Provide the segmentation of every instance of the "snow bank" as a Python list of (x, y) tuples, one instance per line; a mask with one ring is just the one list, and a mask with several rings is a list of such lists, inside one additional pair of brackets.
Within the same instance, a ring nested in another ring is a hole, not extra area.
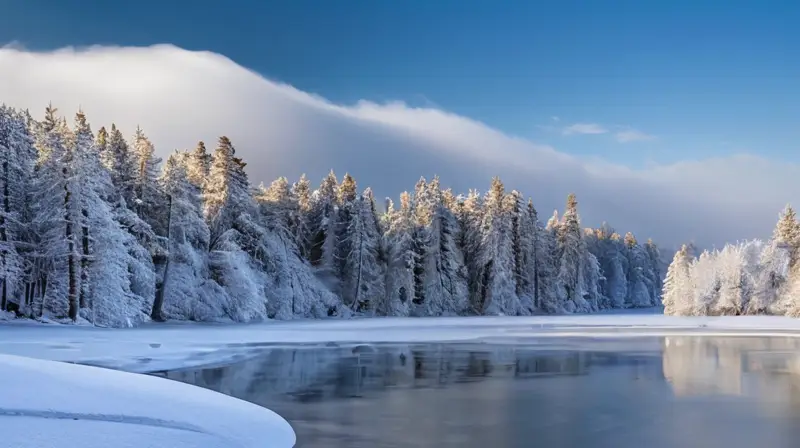
[(20, 448), (41, 447), (80, 446), (84, 448), (100, 448), (130, 446), (142, 447), (249, 448), (291, 448), (295, 442), (295, 433), (286, 421), (270, 410), (208, 390), (165, 379), (91, 367), (0, 354), (0, 380), (3, 386), (0, 396), (0, 431), (4, 445)]
[(696, 335), (800, 335), (800, 320), (776, 316), (700, 317), (676, 317), (657, 314), (609, 314), (577, 316), (410, 318), (377, 318), (346, 320), (320, 320), (221, 325), (199, 324), (160, 324), (128, 329), (106, 329), (87, 327), (14, 323), (0, 325), (0, 352), (37, 358), (85, 363), (134, 372), (149, 372), (233, 361), (250, 357), (266, 346), (302, 343), (393, 343), (473, 341), (502, 344), (522, 344), (541, 338), (580, 336), (592, 338), (673, 335), (689, 333)]

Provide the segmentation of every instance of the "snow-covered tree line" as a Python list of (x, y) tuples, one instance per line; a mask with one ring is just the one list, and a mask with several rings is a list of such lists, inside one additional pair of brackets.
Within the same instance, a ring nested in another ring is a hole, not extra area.
[(222, 136), (210, 152), (201, 141), (194, 150), (173, 152), (163, 163), (152, 144), (141, 128), (128, 140), (115, 125), (93, 131), (82, 111), (76, 114), (72, 125), (48, 106), (42, 120), (34, 120), (29, 113), (2, 106), (0, 110), (0, 309), (29, 317), (86, 321), (105, 326), (129, 326), (152, 319), (253, 321), (262, 319), (363, 315), (413, 316), (491, 314), (520, 315), (561, 312), (589, 312), (605, 308), (656, 305), (661, 299), (661, 266), (657, 247), (650, 241), (640, 245), (631, 233), (622, 237), (606, 225), (597, 230), (581, 228), (575, 196), (570, 194), (563, 216), (556, 214), (543, 226), (532, 203), (516, 191), (508, 191), (497, 177), (484, 195), (474, 190), (461, 196), (440, 187), (438, 178), (419, 181), (413, 192), (402, 193), (398, 206), (387, 200), (385, 211), (379, 212), (371, 189), (360, 190), (350, 174), (338, 179), (332, 171), (315, 189), (304, 176), (293, 184), (284, 177), (253, 189), (231, 141)]
[(800, 317), (800, 224), (792, 207), (787, 205), (780, 215), (772, 236), (768, 241), (755, 240), (726, 245), (722, 250), (704, 251), (696, 256), (694, 246), (684, 245), (675, 255), (667, 271), (662, 296), (665, 314), (686, 316), (693, 315), (757, 315), (770, 314)]

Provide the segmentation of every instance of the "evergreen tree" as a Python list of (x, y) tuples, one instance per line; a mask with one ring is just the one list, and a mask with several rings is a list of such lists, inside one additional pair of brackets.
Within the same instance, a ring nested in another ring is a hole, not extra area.
[(694, 293), (694, 287), (692, 283), (691, 276), (692, 259), (690, 251), (687, 245), (683, 245), (675, 255), (672, 262), (669, 266), (664, 283), (662, 297), (662, 301), (664, 308), (664, 314), (671, 315), (683, 315), (690, 314), (692, 308), (691, 299)]
[(584, 245), (577, 208), (577, 201), (574, 194), (570, 194), (567, 199), (567, 206), (561, 221), (555, 229), (558, 241), (559, 265), (557, 280), (561, 300), (567, 311), (587, 310), (588, 306), (583, 297), (584, 292), (580, 288), (580, 281), (582, 274), (582, 263), (586, 249)]
[(158, 185), (158, 169), (161, 159), (155, 156), (155, 149), (153, 145), (141, 129), (137, 127), (134, 139), (133, 152), (132, 156), (135, 162), (134, 195), (134, 204), (131, 204), (136, 212), (153, 230), (158, 235), (165, 235), (167, 231), (165, 222), (163, 222), (165, 202)]
[(720, 273), (714, 255), (708, 251), (703, 251), (697, 259), (692, 265), (692, 271), (691, 276), (695, 288), (688, 314), (693, 315), (708, 315), (718, 301), (721, 287), (721, 282)]
[(102, 152), (102, 163), (108, 169), (111, 174), (112, 182), (118, 195), (124, 202), (127, 207), (133, 206), (135, 201), (135, 194), (134, 190), (136, 169), (134, 160), (131, 156), (128, 144), (121, 132), (113, 123), (108, 137), (107, 146), (104, 152)]
[(338, 219), (338, 181), (332, 170), (322, 181), (318, 190), (314, 192), (308, 218), (309, 242), (309, 260), (319, 276), (336, 294), (338, 285), (338, 272), (336, 255)]
[(516, 295), (520, 298), (520, 309), (517, 310), (517, 314), (529, 314), (534, 311), (535, 283), (536, 268), (535, 263), (535, 244), (536, 234), (535, 211), (531, 202), (525, 204), (521, 193), (515, 190), (507, 196), (508, 206), (510, 210), (512, 222), (512, 240), (514, 256), (514, 266), (515, 288)]
[(210, 247), (213, 249), (224, 233), (233, 227), (234, 222), (240, 214), (248, 212), (251, 207), (249, 188), (241, 165), (235, 155), (235, 150), (231, 142), (227, 137), (223, 136), (219, 140), (218, 146), (213, 155), (209, 173), (203, 189), (204, 215), (210, 231)]
[(158, 181), (159, 187), (166, 199), (166, 236), (169, 242), (169, 256), (165, 263), (162, 282), (162, 286), (158, 291), (151, 315), (154, 320), (163, 320), (168, 318), (202, 320), (214, 319), (220, 316), (221, 312), (215, 309), (213, 298), (209, 298), (203, 293), (209, 290), (217, 291), (208, 287), (208, 269), (205, 256), (209, 248), (209, 230), (203, 218), (201, 200), (197, 187), (190, 181), (188, 173), (191, 162), (191, 154), (175, 152), (167, 160)]
[(75, 226), (77, 219), (75, 194), (78, 187), (70, 171), (73, 155), (66, 145), (67, 136), (63, 135), (63, 129), (54, 107), (48, 105), (43, 122), (38, 127), (36, 138), (36, 146), (40, 154), (37, 181), (34, 186), (35, 196), (34, 222), (39, 237), (37, 254), (43, 275), (46, 279), (47, 289), (41, 298), (39, 314), (44, 315), (46, 311), (56, 316), (67, 316), (74, 321), (78, 318), (79, 306), (79, 273), (77, 243)]
[(204, 142), (199, 141), (194, 151), (190, 153), (187, 157), (186, 169), (189, 182), (196, 187), (201, 190), (209, 173), (212, 158), (210, 154), (208, 153)]
[(712, 306), (711, 313), (715, 315), (738, 315), (742, 314), (749, 300), (752, 288), (751, 280), (746, 270), (741, 246), (728, 245), (716, 254), (716, 263), (719, 267), (720, 287), (718, 301)]
[(629, 306), (638, 307), (645, 307), (652, 306), (652, 299), (650, 293), (652, 288), (648, 281), (649, 258), (632, 233), (628, 232), (624, 238), (624, 242), (628, 261), (627, 282), (628, 280), (626, 302)]
[(420, 189), (415, 211), (417, 240), (418, 248), (415, 252), (415, 263), (417, 267), (418, 279), (424, 300), (420, 302), (416, 312), (421, 315), (455, 315), (465, 313), (468, 309), (466, 269), (461, 251), (457, 243), (459, 230), (457, 219), (445, 203), (445, 196), (439, 185), (439, 180), (436, 176), (430, 183), (418, 183)]
[(605, 279), (603, 283), (603, 295), (607, 298), (610, 308), (621, 308), (625, 306), (628, 290), (627, 274), (629, 265), (622, 237), (606, 224), (603, 224), (595, 233), (597, 240), (597, 250), (596, 254)]
[(531, 221), (535, 224), (534, 242), (534, 309), (550, 312), (555, 312), (559, 310), (558, 295), (555, 289), (555, 283), (557, 272), (557, 259), (553, 256), (556, 252), (557, 243), (553, 233), (547, 230), (538, 219), (538, 215), (531, 201), (528, 201), (528, 210)]
[(515, 314), (518, 307), (518, 299), (515, 292), (514, 269), (514, 256), (513, 252), (511, 215), (505, 202), (505, 188), (499, 178), (495, 177), (485, 200), (485, 211), (482, 224), (483, 232), (482, 236), (483, 258), (481, 263), (484, 267), (483, 290), (481, 296), (480, 309), (483, 314)]
[(414, 226), (414, 221), (411, 196), (407, 191), (400, 195), (400, 210), (395, 210), (393, 204), (389, 201), (384, 221), (386, 229), (384, 236), (384, 241), (387, 248), (386, 292), (384, 301), (377, 310), (380, 314), (396, 316), (408, 316), (414, 293), (414, 269), (415, 261), (412, 238)]
[(273, 221), (293, 237), (294, 237), (299, 217), (299, 205), (291, 186), (285, 177), (280, 177), (271, 183), (268, 188), (261, 185), (257, 194), (258, 201), (263, 204), (263, 209), (269, 221)]
[(469, 303), (474, 313), (481, 313), (482, 309), (484, 285), (485, 258), (484, 254), (485, 248), (482, 236), (482, 223), (484, 219), (484, 211), (483, 200), (477, 190), (470, 190), (469, 195), (461, 201), (458, 207), (458, 220), (461, 231), (459, 235), (459, 245), (464, 255), (467, 272), (467, 280), (469, 295)]
[(72, 154), (70, 170), (75, 187), (76, 224), (80, 226), (80, 289), (79, 304), (83, 317), (100, 326), (132, 326), (148, 319), (151, 305), (151, 297), (139, 295), (131, 287), (131, 266), (138, 262), (131, 257), (129, 247), (139, 247), (132, 235), (122, 230), (114, 217), (111, 204), (107, 201), (113, 188), (111, 177), (102, 164), (94, 136), (84, 114), (79, 111), (75, 118), (73, 146), (69, 149)]
[(346, 231), (347, 242), (344, 246), (347, 251), (341, 253), (343, 268), (342, 296), (344, 303), (356, 312), (373, 312), (375, 306), (385, 294), (383, 268), (380, 262), (380, 230), (377, 226), (377, 219), (375, 215), (374, 198), (371, 190), (367, 189), (355, 202), (348, 203), (345, 207), (350, 208), (350, 214)]
[[(26, 117), (7, 107), (0, 105), (0, 193), (2, 197), (0, 205), (0, 283), (0, 311), (24, 308), (28, 304), (29, 296), (28, 275), (30, 268), (26, 255), (30, 252), (26, 239), (30, 225), (30, 210), (29, 191), (31, 186), (35, 156), (32, 137), (28, 131)], [(25, 291), (23, 299), (18, 297)]]
[[(345, 278), (350, 275), (347, 271), (347, 255), (355, 251), (353, 244), (357, 244), (356, 238), (352, 237), (351, 232), (358, 229), (352, 225), (358, 211), (357, 183), (350, 174), (345, 174), (337, 192), (337, 212), (335, 218), (333, 230), (333, 262), (330, 279), (335, 289), (343, 298), (347, 295), (345, 291)], [(357, 306), (350, 302), (352, 308)]]
[(304, 173), (297, 182), (292, 185), (291, 194), (297, 200), (296, 209), (296, 219), (294, 223), (293, 233), (303, 257), (309, 259), (309, 242), (311, 237), (310, 233), (309, 222), (312, 203), (312, 193), (310, 183)]
[(797, 219), (796, 213), (788, 203), (781, 213), (777, 224), (774, 230), (772, 240), (778, 245), (787, 249), (790, 255), (790, 265), (793, 266), (798, 258), (798, 249), (800, 249), (800, 223)]
[(652, 280), (652, 284), (651, 297), (653, 301), (651, 305), (655, 306), (661, 303), (661, 299), (660, 297), (663, 286), (663, 280), (661, 255), (658, 246), (654, 243), (652, 239), (648, 239), (645, 245), (645, 250), (648, 256), (649, 270)]
[(101, 161), (106, 157), (106, 153), (108, 149), (108, 145), (109, 135), (105, 127), (102, 127), (98, 130), (95, 142), (95, 149), (98, 154)]

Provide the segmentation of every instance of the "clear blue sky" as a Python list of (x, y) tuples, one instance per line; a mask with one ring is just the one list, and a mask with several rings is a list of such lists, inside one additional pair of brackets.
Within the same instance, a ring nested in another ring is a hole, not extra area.
[[(142, 45), (169, 43), (190, 49), (215, 51), (270, 77), (339, 102), (403, 100), (413, 105), (433, 105), (486, 122), (503, 131), (552, 145), (566, 152), (594, 155), (635, 166), (744, 151), (799, 161), (800, 111), (800, 2), (776, 1), (631, 0), (627, 1), (574, 0), (340, 0), (228, 1), (0, 0), (0, 42), (17, 41), (32, 50), (95, 44)], [(659, 138), (655, 140), (620, 144), (611, 135), (563, 135), (556, 128), (579, 122), (628, 126)]]

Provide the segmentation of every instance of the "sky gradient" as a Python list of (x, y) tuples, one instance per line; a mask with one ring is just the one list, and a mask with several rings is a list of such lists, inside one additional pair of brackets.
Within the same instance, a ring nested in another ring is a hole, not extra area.
[[(701, 224), (736, 215), (732, 207), (709, 221), (684, 222), (668, 240), (731, 238), (764, 237), (782, 204), (795, 199), (800, 187), (793, 179), (798, 156), (800, 100), (800, 27), (800, 6), (788, 1), (594, 1), (475, 2), (405, 0), (170, 2), (143, 0), (135, 2), (8, 0), (0, 2), (0, 41), (34, 52), (93, 45), (139, 47), (168, 43), (183, 49), (208, 51), (232, 59), (214, 67), (238, 73), (237, 64), (271, 79), (326, 99), (314, 107), (347, 106), (343, 115), (397, 112), (376, 106), (399, 100), (409, 107), (444, 111), (482, 123), (509, 138), (520, 138), (534, 146), (579, 158), (591, 171), (612, 163), (611, 173), (633, 169), (636, 176), (647, 176), (654, 189), (666, 182), (655, 174), (670, 171), (669, 182), (682, 182), (680, 169), (686, 169), (684, 185), (706, 190), (707, 197), (733, 207), (744, 191), (743, 204), (758, 203), (758, 194), (771, 195), (758, 219), (723, 232), (692, 230)], [(15, 78), (0, 87), (0, 102), (12, 98), (26, 107), (41, 107), (32, 102), (62, 98), (47, 86), (43, 95), (18, 96), (51, 75), (41, 74), (30, 79)], [(631, 212), (616, 211), (604, 218), (643, 231), (659, 219), (634, 220)], [(721, 165), (730, 168), (730, 157), (741, 154), (765, 158), (719, 174), (710, 170)], [(607, 192), (609, 204), (634, 202), (620, 183)], [(546, 206), (559, 205), (570, 183), (565, 181), (542, 199)], [(155, 51), (141, 65), (158, 72), (157, 59), (166, 54)], [(285, 152), (298, 137), (267, 140)], [(590, 182), (574, 176), (575, 190), (595, 191)], [(74, 84), (63, 85), (66, 111), (78, 100), (68, 95)], [(760, 170), (751, 180), (753, 188), (735, 184), (750, 174), (747, 169)], [(346, 169), (357, 164), (323, 158), (320, 162)], [(304, 169), (293, 163), (278, 164), (291, 176)], [(398, 112), (389, 120), (392, 126), (411, 126)], [(165, 147), (183, 143), (160, 130)], [(496, 151), (499, 140), (486, 140), (486, 151)], [(235, 90), (223, 80), (205, 86)], [(278, 109), (270, 109), (266, 116), (287, 120)], [(786, 161), (785, 174), (777, 175), (770, 170)], [(188, 79), (194, 75), (176, 67), (173, 74)], [(596, 221), (602, 212), (587, 210), (587, 216)], [(85, 95), (82, 105), (92, 109), (92, 99)], [(79, 76), (69, 71), (68, 78), (80, 84)], [(242, 94), (242, 109), (253, 95)], [(700, 204), (692, 204), (685, 213), (695, 213)], [(376, 107), (358, 107), (363, 100)], [(387, 147), (401, 144), (402, 136)], [(670, 213), (682, 213), (678, 204)], [(660, 194), (673, 194), (666, 186)], [(265, 87), (253, 81), (256, 91)], [(662, 228), (652, 234), (667, 235)]]
[[(795, 160), (800, 128), (793, 123), (800, 114), (800, 59), (794, 57), (800, 48), (800, 5), (787, 1), (563, 1), (503, 2), (475, 0), (466, 7), (458, 0), (421, 1), (354, 0), (338, 1), (159, 1), (113, 2), (93, 0), (6, 0), (0, 20), (0, 42), (17, 41), (30, 49), (54, 49), (69, 45), (115, 44), (137, 46), (170, 43), (186, 49), (216, 51), (257, 72), (337, 102), (402, 100), (412, 105), (435, 106), (483, 121), (506, 132), (552, 144), (571, 153), (595, 155), (634, 166), (751, 150)], [(589, 122), (610, 130), (630, 128), (658, 138), (620, 143), (613, 133), (584, 135), (558, 132), (565, 125)]]

